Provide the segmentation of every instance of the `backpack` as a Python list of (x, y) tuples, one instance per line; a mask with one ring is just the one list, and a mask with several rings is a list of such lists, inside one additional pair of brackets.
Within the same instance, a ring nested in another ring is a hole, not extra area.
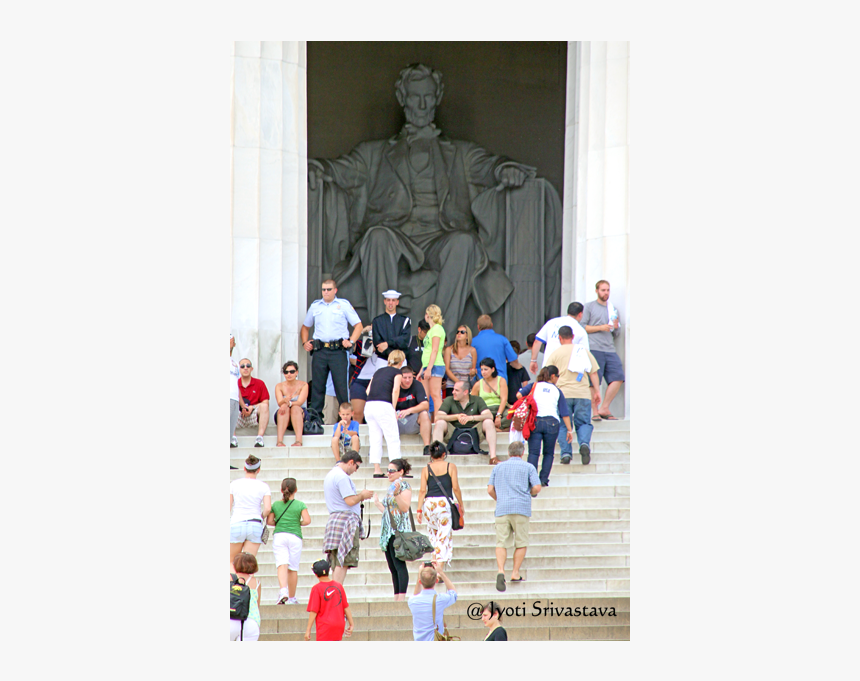
[(243, 640), (244, 621), (248, 618), (250, 610), (251, 594), (251, 589), (244, 583), (244, 579), (240, 580), (237, 575), (231, 573), (230, 594), (230, 620), (241, 620), (240, 635), (240, 641)]
[(476, 428), (472, 427), (456, 427), (452, 435), (449, 444), (449, 451), (454, 454), (471, 454), (480, 453), (478, 432)]
[(304, 434), (313, 435), (323, 434), (324, 430), (322, 417), (317, 410), (311, 408), (307, 408), (307, 416), (304, 422), (303, 430)]

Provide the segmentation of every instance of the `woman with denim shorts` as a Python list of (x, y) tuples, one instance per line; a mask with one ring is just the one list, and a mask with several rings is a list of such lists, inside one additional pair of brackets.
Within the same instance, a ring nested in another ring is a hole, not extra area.
[(261, 460), (251, 454), (244, 463), (245, 476), (233, 481), (230, 486), (231, 519), (230, 524), (230, 560), (232, 565), (233, 560), (241, 551), (256, 556), (262, 542), (261, 537), (264, 526), (264, 520), (271, 511), (271, 493), (268, 484), (256, 479), (261, 466)]
[(280, 589), (278, 605), (297, 604), (296, 591), (299, 567), (303, 544), (302, 527), (311, 524), (311, 518), (305, 503), (296, 499), (297, 485), (295, 478), (284, 478), (281, 484), (282, 501), (274, 501), (266, 523), (274, 528), (273, 549)]
[(430, 325), (430, 329), (425, 336), (423, 343), (422, 368), (417, 377), (422, 383), (426, 394), (431, 399), (431, 421), (435, 421), (435, 416), (440, 407), (442, 400), (442, 381), (445, 374), (445, 365), (443, 355), (446, 336), (442, 323), (444, 322), (440, 308), (436, 305), (431, 305), (426, 308), (425, 315), (425, 321)]

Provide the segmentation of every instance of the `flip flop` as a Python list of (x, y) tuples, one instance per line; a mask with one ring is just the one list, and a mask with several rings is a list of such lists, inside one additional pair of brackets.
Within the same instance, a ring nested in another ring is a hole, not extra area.
[(373, 476), (373, 478), (383, 478), (387, 477), (387, 475), (383, 473), (379, 473), (379, 474), (374, 473)]
[(599, 415), (595, 414), (592, 418), (591, 420), (594, 421), (601, 421), (602, 419), (603, 418)]
[(600, 415), (601, 419), (604, 420), (609, 420), (611, 421), (618, 420), (617, 418), (612, 415), (606, 416)]
[(504, 574), (498, 573), (496, 580), (496, 589), (501, 592), (506, 591), (505, 579)]
[(514, 582), (521, 582), (525, 581), (523, 577), (521, 577), (517, 579), (513, 579), (513, 578), (509, 581)]

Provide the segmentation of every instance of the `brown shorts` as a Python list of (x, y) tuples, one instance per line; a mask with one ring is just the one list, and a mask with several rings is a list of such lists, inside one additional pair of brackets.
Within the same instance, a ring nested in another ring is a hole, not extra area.
[[(360, 532), (361, 526), (359, 525), (356, 530), (352, 548), (345, 557), (344, 566), (348, 568), (357, 567), (359, 561), (360, 539)], [(334, 549), (328, 552), (328, 560), (332, 569), (341, 566), (338, 560), (338, 549)]]
[(528, 546), (529, 517), (518, 514), (510, 514), (495, 517), (495, 523), (497, 547), (509, 548), (513, 542), (514, 548), (523, 548)]

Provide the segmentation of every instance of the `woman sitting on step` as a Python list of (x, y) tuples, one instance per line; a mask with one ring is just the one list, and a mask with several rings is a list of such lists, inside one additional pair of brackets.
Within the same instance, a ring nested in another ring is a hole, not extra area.
[(299, 604), (295, 596), (303, 542), (301, 527), (310, 525), (311, 519), (305, 503), (294, 498), (298, 488), (295, 478), (284, 478), (281, 484), (282, 501), (274, 501), (266, 523), (274, 527), (273, 548), (280, 590), (278, 605), (291, 604)]
[(499, 376), (494, 360), (488, 357), (481, 360), (480, 367), (482, 377), (472, 388), (471, 395), (481, 397), (490, 411), (494, 414), (494, 425), (497, 431), (508, 430), (510, 426), (510, 420), (506, 415), (506, 410), (508, 395), (508, 386), (504, 378)]

